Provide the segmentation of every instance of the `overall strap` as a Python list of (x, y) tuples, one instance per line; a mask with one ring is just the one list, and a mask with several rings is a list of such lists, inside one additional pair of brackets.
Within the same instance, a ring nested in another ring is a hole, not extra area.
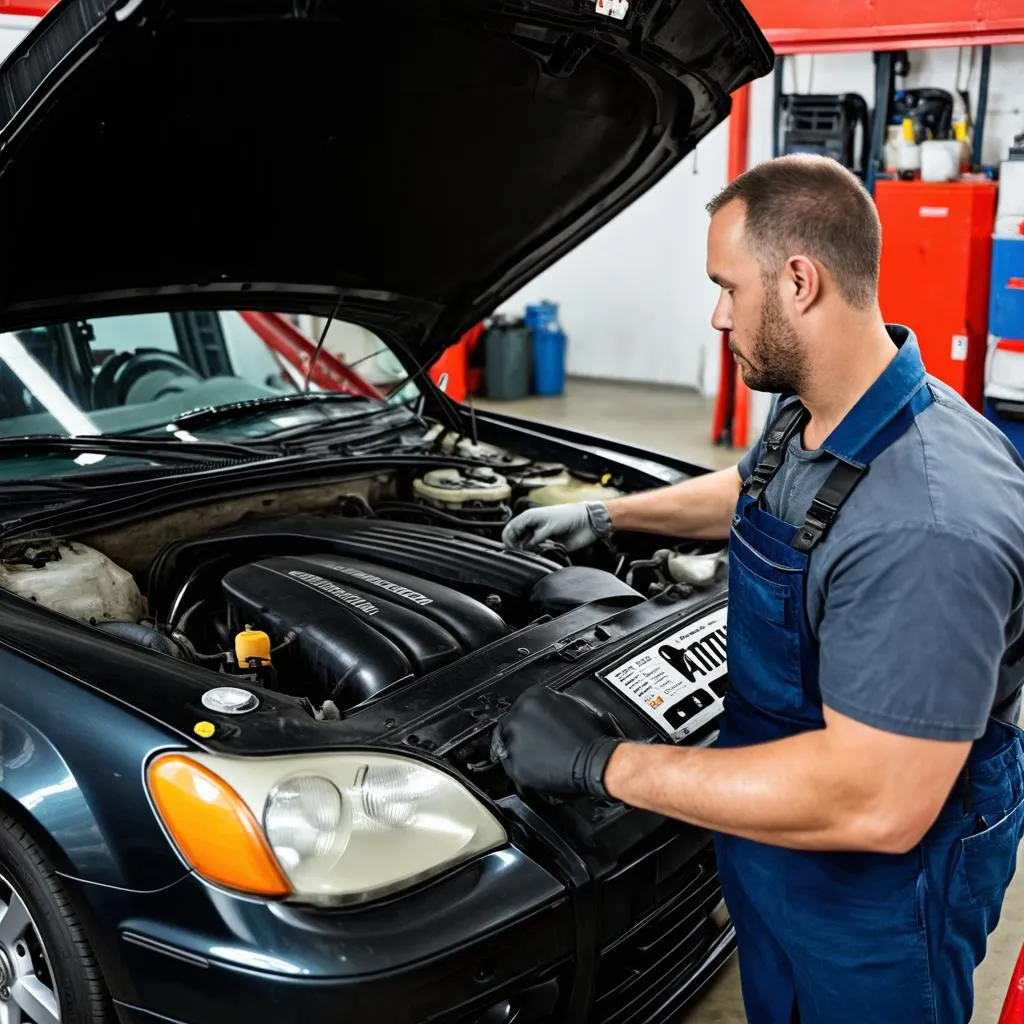
[(887, 448), (909, 428), (917, 415), (935, 401), (931, 389), (923, 381), (921, 386), (885, 427), (877, 433), (857, 455), (857, 462), (838, 461), (812, 502), (804, 521), (792, 541), (792, 546), (802, 552), (809, 552), (824, 538), (843, 504), (867, 471), (871, 461)]
[(866, 471), (868, 466), (857, 466), (843, 461), (839, 461), (815, 496), (803, 522), (792, 542), (792, 546), (802, 552), (808, 552), (821, 541), (831, 526), (841, 506), (852, 492)]
[(764, 450), (751, 476), (744, 486), (742, 493), (757, 501), (784, 461), (790, 440), (804, 424), (808, 415), (807, 411), (800, 402), (796, 402), (779, 412), (765, 433)]

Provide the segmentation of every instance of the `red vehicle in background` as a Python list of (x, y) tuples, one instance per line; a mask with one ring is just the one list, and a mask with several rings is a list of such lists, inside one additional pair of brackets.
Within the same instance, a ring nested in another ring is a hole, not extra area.
[(324, 346), (316, 356), (316, 345), (285, 316), (274, 313), (243, 311), (240, 316), (264, 342), (281, 365), (283, 371), (297, 383), (308, 375), (310, 385), (325, 390), (340, 390), (375, 398), (383, 398), (382, 392), (345, 365)]
[[(316, 344), (286, 317), (280, 314), (247, 311), (241, 314), (246, 323), (256, 332), (279, 361), (292, 368), (304, 379), (316, 350)], [(472, 329), (450, 348), (430, 367), (429, 375), (436, 382), (447, 376), (446, 392), (455, 402), (462, 402), (476, 387), (469, 369), (469, 358), (483, 331), (482, 323)], [(325, 390), (340, 390), (377, 398), (385, 397), (381, 390), (348, 367), (325, 346), (316, 357), (310, 379), (311, 386)]]

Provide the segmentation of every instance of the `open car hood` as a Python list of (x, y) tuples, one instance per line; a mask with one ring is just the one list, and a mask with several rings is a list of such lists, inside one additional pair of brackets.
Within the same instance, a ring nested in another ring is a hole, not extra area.
[(418, 364), (429, 360), (512, 293), (651, 187), (729, 113), (731, 91), (771, 69), (772, 51), (738, 0), (634, 0), (624, 17), (606, 0), (122, 0), (61, 0), (0, 68), (0, 210), (3, 243), (0, 276), (0, 329), (147, 308), (299, 309), (375, 326)]

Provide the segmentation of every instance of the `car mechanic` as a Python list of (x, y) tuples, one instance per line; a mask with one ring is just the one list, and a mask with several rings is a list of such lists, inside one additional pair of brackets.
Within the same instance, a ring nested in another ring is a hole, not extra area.
[(519, 787), (554, 796), (608, 798), (713, 829), (725, 900), (735, 925), (744, 1004), (752, 1024), (969, 1021), (973, 1003), (973, 976), (998, 917), (1024, 829), (1024, 747), (1018, 722), (1024, 662), (1024, 464), (1003, 436), (951, 389), (927, 374), (913, 332), (884, 322), (877, 298), (882, 231), (873, 201), (855, 176), (827, 157), (787, 156), (761, 164), (734, 180), (711, 202), (706, 269), (721, 291), (711, 324), (726, 334), (747, 387), (775, 394), (763, 436), (737, 466), (634, 496), (527, 510), (505, 527), (506, 545), (528, 547), (550, 539), (576, 551), (616, 529), (692, 538), (729, 538), (728, 691), (717, 741), (708, 749), (625, 742), (613, 723), (569, 695), (537, 687), (523, 696), (495, 732), (494, 749)]

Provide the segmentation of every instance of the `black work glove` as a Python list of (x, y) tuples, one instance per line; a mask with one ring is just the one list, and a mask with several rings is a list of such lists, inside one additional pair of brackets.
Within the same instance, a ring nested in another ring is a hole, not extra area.
[(501, 760), (507, 774), (521, 788), (534, 790), (544, 795), (571, 798), (585, 795), (599, 799), (610, 799), (602, 779), (613, 750), (625, 739), (611, 715), (596, 711), (575, 697), (537, 685), (522, 695), (509, 712), (496, 726), (492, 737), (491, 752), (494, 760)]

